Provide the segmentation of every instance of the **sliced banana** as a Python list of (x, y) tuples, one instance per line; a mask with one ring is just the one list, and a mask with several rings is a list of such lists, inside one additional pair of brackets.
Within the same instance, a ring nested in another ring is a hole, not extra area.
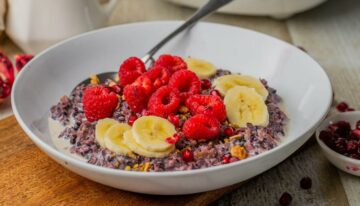
[(251, 123), (257, 126), (267, 126), (269, 121), (269, 116), (267, 107), (261, 95), (259, 95), (255, 89), (243, 86), (236, 86), (227, 91), (224, 99), (224, 103), (226, 108), (227, 117), (231, 123), (239, 126), (240, 127), (246, 127), (247, 123)]
[(244, 86), (248, 87), (253, 88), (264, 98), (262, 99), (266, 99), (268, 95), (268, 92), (264, 85), (262, 84), (260, 80), (251, 76), (234, 74), (230, 74), (232, 75), (225, 75), (218, 78), (214, 80), (215, 89), (216, 89), (224, 96), (225, 96), (228, 90), (236, 86)]
[(167, 143), (166, 138), (173, 136), (176, 132), (174, 125), (166, 119), (160, 117), (154, 116), (142, 116), (135, 121), (132, 128), (132, 133), (137, 144), (138, 144), (145, 149), (149, 151), (158, 152), (166, 151), (172, 147), (173, 145)]
[(110, 118), (106, 118), (98, 121), (95, 128), (95, 138), (99, 144), (100, 146), (105, 147), (104, 140), (104, 136), (107, 130), (113, 125), (118, 123), (119, 122), (115, 120)]
[(122, 123), (117, 123), (110, 127), (106, 132), (104, 136), (104, 144), (106, 148), (116, 153), (117, 154), (125, 155), (132, 151), (129, 148), (124, 142), (123, 136), (125, 132), (131, 130), (131, 128), (128, 124)]
[(160, 158), (168, 156), (169, 154), (175, 150), (175, 146), (174, 145), (170, 145), (170, 146), (168, 149), (161, 152), (156, 152), (147, 150), (140, 145), (136, 142), (134, 137), (132, 131), (128, 131), (124, 133), (124, 141), (129, 148), (134, 152), (138, 154), (143, 156), (150, 157)]
[(193, 71), (200, 79), (205, 79), (210, 77), (215, 74), (217, 69), (216, 68), (213, 64), (204, 60), (200, 59), (190, 58), (190, 57), (186, 59), (186, 62), (189, 70)]

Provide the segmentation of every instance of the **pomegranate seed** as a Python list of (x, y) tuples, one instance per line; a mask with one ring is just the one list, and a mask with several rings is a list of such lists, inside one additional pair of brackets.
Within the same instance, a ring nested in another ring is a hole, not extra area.
[(135, 122), (138, 117), (135, 115), (131, 115), (128, 120), (128, 124), (132, 126), (134, 122)]
[(3, 99), (4, 99), (9, 96), (11, 92), (11, 88), (12, 86), (11, 84), (7, 82), (2, 80), (0, 76), (0, 102), (2, 98)]
[(309, 177), (303, 177), (300, 182), (300, 187), (303, 189), (310, 189), (312, 186), (312, 179)]
[(221, 95), (219, 91), (217, 90), (212, 90), (210, 93), (210, 95), (221, 97)]
[(206, 90), (211, 88), (211, 84), (210, 80), (206, 79), (203, 79), (201, 82), (201, 86), (203, 90)]
[(351, 129), (351, 126), (349, 122), (345, 121), (337, 121), (339, 122), (330, 125), (329, 127), (332, 131), (341, 136), (346, 136), (350, 133)]
[(347, 108), (348, 109), (349, 108), (348, 104), (344, 102), (340, 102), (336, 107), (337, 110), (341, 112), (345, 112)]
[(234, 129), (231, 127), (226, 127), (224, 130), (224, 134), (228, 137), (233, 136), (234, 132)]
[(289, 193), (285, 192), (284, 192), (281, 197), (280, 196), (279, 202), (281, 206), (286, 206), (290, 205), (290, 204), (292, 201), (292, 197)]
[(193, 154), (190, 150), (186, 149), (182, 151), (182, 157), (185, 162), (189, 162), (193, 161)]
[(177, 133), (175, 134), (171, 137), (166, 138), (166, 142), (169, 144), (175, 144), (180, 141), (181, 137), (181, 135)]
[(230, 163), (230, 156), (226, 155), (227, 156), (223, 156), (222, 164), (223, 162), (223, 164), (227, 164)]
[(170, 114), (168, 117), (168, 119), (171, 123), (175, 125), (175, 127), (178, 127), (179, 125), (180, 119), (181, 118), (177, 115)]
[(119, 85), (114, 85), (110, 87), (111, 91), (112, 91), (117, 94), (121, 95), (122, 94), (122, 90), (123, 90), (121, 86)]

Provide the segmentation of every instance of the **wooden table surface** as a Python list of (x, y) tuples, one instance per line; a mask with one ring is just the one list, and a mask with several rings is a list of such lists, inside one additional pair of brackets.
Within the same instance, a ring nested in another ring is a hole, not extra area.
[[(356, 109), (360, 109), (360, 89), (358, 85), (360, 78), (360, 0), (330, 0), (324, 4), (310, 11), (295, 16), (287, 20), (275, 20), (271, 18), (216, 14), (206, 19), (206, 21), (228, 24), (256, 30), (305, 48), (311, 56), (321, 64), (329, 76), (333, 86), (336, 101), (346, 101)], [(213, 205), (276, 205), (279, 197), (285, 191), (293, 195), (293, 205), (349, 205), (353, 206), (360, 205), (360, 178), (352, 176), (338, 170), (327, 161), (315, 141), (310, 139), (306, 146), (277, 166), (246, 183), (238, 189), (216, 201)], [(120, 0), (118, 5), (110, 20), (110, 25), (114, 25), (133, 22), (159, 20), (182, 20), (192, 14), (195, 10), (174, 5), (161, 0)], [(0, 41), (0, 49), (10, 56), (21, 51), (6, 37)], [(299, 180), (305, 176), (310, 176), (314, 182), (311, 190), (307, 191), (299, 189)], [(9, 99), (0, 106), (0, 118), (4, 118), (12, 114)]]

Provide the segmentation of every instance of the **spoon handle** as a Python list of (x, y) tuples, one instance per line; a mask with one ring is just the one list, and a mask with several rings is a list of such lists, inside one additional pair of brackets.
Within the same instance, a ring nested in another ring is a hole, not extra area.
[(142, 60), (145, 64), (150, 60), (152, 60), (153, 55), (165, 44), (174, 37), (200, 20), (201, 19), (217, 10), (218, 9), (234, 0), (209, 0), (207, 3), (200, 8), (190, 17), (181, 25), (175, 30), (167, 36), (162, 40), (148, 52), (147, 53), (142, 59)]

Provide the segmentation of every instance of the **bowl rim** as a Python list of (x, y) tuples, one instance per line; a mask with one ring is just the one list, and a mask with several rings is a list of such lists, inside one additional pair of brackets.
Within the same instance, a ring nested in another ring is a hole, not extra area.
[(358, 116), (360, 121), (360, 111), (350, 111), (348, 112), (344, 112), (331, 115), (324, 120), (319, 126), (316, 130), (316, 139), (321, 148), (326, 152), (332, 154), (332, 155), (337, 157), (343, 161), (345, 162), (359, 165), (360, 164), (360, 160), (359, 160), (346, 156), (335, 151), (326, 145), (319, 137), (320, 132), (324, 130), (320, 130), (320, 128), (326, 126), (330, 125), (330, 121), (339, 116), (343, 116), (345, 117), (349, 115)]
[[(18, 112), (15, 100), (15, 93), (17, 89), (17, 85), (24, 75), (24, 74), (28, 72), (31, 67), (31, 63), (41, 57), (48, 52), (63, 44), (76, 40), (85, 36), (89, 36), (100, 32), (109, 31), (117, 28), (133, 26), (141, 26), (154, 24), (173, 25), (178, 25), (185, 21), (147, 21), (145, 22), (138, 22), (112, 26), (88, 32), (74, 36), (55, 44), (36, 55), (20, 72), (17, 76), (13, 85), (13, 90), (11, 94), (11, 103), (13, 112), (19, 124), (32, 141), (42, 150), (44, 150), (52, 156), (58, 157), (65, 165), (69, 164), (75, 165), (83, 169), (109, 175), (120, 175), (126, 177), (163, 177), (186, 176), (197, 174), (212, 172), (238, 167), (238, 166), (261, 158), (277, 151), (290, 144), (291, 142), (285, 141), (274, 148), (252, 157), (246, 158), (246, 159), (229, 164), (213, 166), (205, 168), (199, 169), (180, 171), (148, 172), (140, 172), (128, 171), (117, 169), (108, 168), (91, 164), (72, 157), (52, 147), (42, 140), (26, 126), (25, 122), (23, 121), (19, 112)], [(284, 44), (298, 51), (303, 53), (311, 60), (313, 64), (317, 65), (325, 79), (329, 93), (327, 101), (327, 104), (318, 121), (312, 126), (311, 126), (299, 134), (292, 142), (293, 142), (301, 138), (306, 138), (303, 136), (310, 131), (315, 129), (326, 116), (330, 108), (332, 100), (332, 87), (329, 78), (321, 65), (305, 52), (293, 45), (284, 41), (263, 33), (241, 27), (217, 23), (205, 22), (200, 22), (197, 24), (240, 30), (277, 42)]]

